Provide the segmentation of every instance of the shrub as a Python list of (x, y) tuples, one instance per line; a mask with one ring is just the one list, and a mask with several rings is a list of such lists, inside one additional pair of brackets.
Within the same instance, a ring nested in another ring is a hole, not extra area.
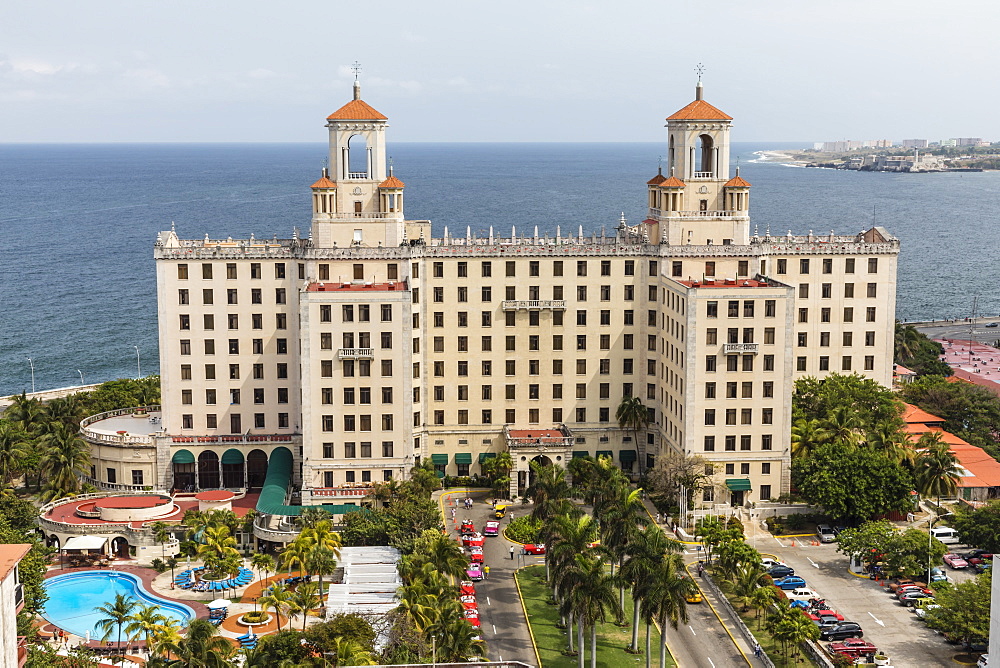
[(161, 574), (168, 570), (169, 570), (169, 566), (160, 558), (154, 558), (151, 562), (151, 566), (156, 572)]
[(243, 615), (242, 619), (246, 622), (255, 624), (264, 622), (268, 620), (270, 616), (269, 614), (262, 611), (251, 611)]
[(522, 543), (533, 543), (537, 542), (542, 525), (542, 521), (533, 519), (528, 515), (515, 517), (509, 524), (505, 531), (506, 536), (511, 540)]

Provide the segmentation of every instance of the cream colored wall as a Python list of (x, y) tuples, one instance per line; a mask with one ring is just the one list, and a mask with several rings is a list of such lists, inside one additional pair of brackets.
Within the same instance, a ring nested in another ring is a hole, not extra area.
[(116, 470), (116, 484), (132, 485), (132, 470), (139, 470), (143, 472), (143, 478), (142, 485), (155, 488), (159, 485), (156, 476), (156, 448), (147, 446), (139, 447), (130, 446), (122, 447), (107, 444), (90, 442), (91, 450), (91, 464), (95, 467), (96, 479), (103, 482), (109, 482), (107, 473), (108, 467)]
[(18, 640), (16, 607), (15, 603), (16, 579), (17, 570), (15, 567), (0, 583), (0, 638), (2, 638), (2, 654), (4, 666), (14, 667), (18, 666), (17, 657), (17, 644)]

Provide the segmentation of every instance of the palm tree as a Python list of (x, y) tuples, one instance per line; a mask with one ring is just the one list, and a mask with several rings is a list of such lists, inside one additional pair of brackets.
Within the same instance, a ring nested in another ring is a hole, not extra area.
[(755, 615), (758, 620), (758, 628), (760, 628), (760, 613), (773, 603), (777, 599), (776, 588), (769, 586), (763, 586), (754, 589), (750, 597), (749, 604), (755, 611)]
[(12, 421), (2, 420), (0, 424), (0, 481), (5, 485), (10, 484), (15, 473), (20, 471), (24, 461), (29, 455), (28, 451), (30, 444), (24, 434)]
[(793, 425), (791, 431), (792, 456), (796, 458), (803, 457), (811, 453), (816, 447), (830, 441), (830, 434), (821, 424), (818, 420), (811, 420), (799, 419)]
[(48, 477), (50, 493), (65, 496), (76, 492), (79, 487), (79, 477), (89, 473), (90, 461), (90, 452), (89, 447), (79, 434), (79, 428), (75, 430), (61, 423), (55, 423), (52, 429), (41, 437), (40, 442), (43, 448), (43, 452), (40, 462), (40, 468)]
[(308, 540), (301, 534), (297, 538), (286, 546), (280, 554), (278, 560), (281, 568), (286, 569), (290, 577), (293, 570), (297, 570), (303, 575), (307, 575), (307, 568), (311, 546)]
[(913, 465), (917, 455), (906, 433), (901, 431), (900, 425), (886, 421), (876, 425), (868, 436), (867, 442), (869, 446), (884, 453), (889, 459), (898, 464), (907, 463)]
[(95, 628), (103, 633), (102, 640), (106, 641), (117, 626), (117, 648), (119, 653), (118, 662), (123, 658), (124, 653), (121, 647), (122, 628), (129, 620), (138, 605), (137, 601), (122, 594), (117, 594), (113, 602), (96, 607), (95, 611), (102, 615)]
[(158, 627), (165, 623), (169, 618), (159, 613), (157, 607), (150, 605), (140, 605), (139, 610), (133, 613), (128, 619), (129, 622), (125, 630), (128, 637), (133, 638), (142, 635), (145, 641), (147, 651), (152, 654), (152, 645), (151, 638)]
[(851, 406), (838, 406), (829, 412), (826, 418), (822, 421), (822, 425), (828, 433), (830, 442), (836, 443), (846, 446), (855, 446), (859, 442), (862, 432), (862, 424), (858, 415)]
[(442, 662), (450, 662), (455, 663), (468, 661), (473, 656), (481, 657), (485, 655), (485, 645), (479, 637), (480, 632), (464, 619), (459, 618), (453, 621), (440, 629), (437, 647), (437, 659)]
[(45, 414), (49, 420), (60, 422), (73, 429), (79, 429), (80, 423), (86, 415), (86, 410), (84, 405), (80, 399), (80, 394), (76, 393), (68, 396), (55, 398), (48, 401), (44, 408)]
[(461, 578), (467, 567), (467, 560), (457, 542), (444, 534), (438, 534), (427, 547), (426, 557), (441, 572), (455, 578)]
[[(635, 539), (640, 530), (640, 526), (645, 525), (648, 517), (642, 499), (643, 489), (632, 490), (624, 484), (616, 489), (610, 504), (601, 515), (600, 529), (602, 542), (612, 556), (611, 565), (611, 575), (614, 576), (616, 560), (619, 566), (623, 565), (628, 547)], [(619, 589), (619, 606), (624, 610), (625, 587), (627, 582), (621, 579)]]
[(670, 539), (660, 528), (650, 525), (639, 532), (626, 548), (627, 559), (621, 567), (619, 574), (623, 581), (632, 584), (633, 611), (631, 651), (638, 652), (638, 629), (640, 617), (640, 602), (652, 588), (652, 577), (666, 554), (682, 552), (682, 545), (678, 541)]
[(234, 569), (238, 572), (241, 557), (236, 547), (236, 541), (230, 534), (229, 527), (222, 525), (207, 525), (201, 535), (203, 543), (197, 547), (197, 553), (205, 563), (206, 568), (214, 577), (223, 574), (232, 574)]
[(643, 615), (648, 619), (655, 619), (661, 628), (660, 649), (660, 668), (666, 668), (666, 629), (668, 624), (676, 630), (679, 623), (687, 623), (688, 618), (686, 604), (687, 595), (696, 589), (692, 580), (684, 576), (684, 564), (680, 554), (670, 554), (665, 557), (653, 574), (651, 580), (652, 584), (641, 604), (643, 608)]
[(904, 326), (897, 321), (895, 328), (894, 355), (894, 361), (901, 364), (910, 359), (919, 351), (924, 336), (911, 325)]
[(314, 527), (318, 522), (325, 521), (329, 521), (331, 517), (330, 513), (325, 509), (318, 507), (306, 507), (296, 519), (296, 524), (301, 527)]
[(621, 613), (615, 591), (614, 582), (610, 575), (605, 571), (603, 561), (599, 559), (593, 559), (581, 554), (577, 556), (578, 566), (583, 573), (583, 577), (579, 587), (574, 590), (573, 596), (580, 626), (590, 626), (590, 640), (591, 668), (596, 668), (596, 627), (598, 623), (606, 621), (608, 611), (620, 619)]
[(186, 636), (183, 640), (163, 643), (159, 650), (166, 655), (172, 654), (177, 658), (167, 663), (172, 668), (227, 668), (235, 665), (230, 660), (236, 655), (236, 649), (227, 638), (220, 636), (216, 627), (206, 619), (195, 619), (190, 623)]
[(258, 572), (263, 572), (264, 576), (259, 576), (259, 581), (266, 578), (266, 574), (269, 572), (274, 572), (276, 567), (274, 559), (271, 555), (263, 553), (257, 552), (251, 558), (250, 562), (252, 567), (258, 570)]
[(332, 523), (330, 519), (324, 519), (316, 522), (302, 531), (300, 538), (307, 541), (310, 546), (310, 554), (306, 566), (310, 571), (319, 575), (319, 596), (323, 598), (323, 575), (332, 572), (336, 566), (336, 560), (340, 558), (340, 550), (342, 543), (340, 535), (332, 529)]
[(565, 469), (559, 466), (551, 465), (542, 465), (535, 461), (530, 461), (529, 466), (535, 478), (526, 491), (526, 495), (532, 499), (534, 505), (531, 515), (532, 519), (544, 521), (563, 510), (563, 501), (570, 497), (571, 489), (566, 479)]
[(721, 584), (722, 588), (733, 596), (734, 601), (741, 606), (741, 612), (747, 611), (752, 604), (754, 595), (757, 589), (768, 585), (768, 577), (762, 564), (758, 562), (742, 562), (736, 567), (731, 580), (724, 580)]
[(941, 496), (955, 496), (960, 478), (960, 469), (958, 465), (958, 460), (947, 444), (942, 441), (939, 433), (929, 432), (922, 435), (916, 447), (925, 449), (916, 462), (915, 477), (918, 491), (925, 497), (935, 496), (939, 508)]
[(305, 631), (307, 619), (312, 610), (316, 608), (320, 605), (320, 596), (317, 595), (317, 589), (318, 585), (315, 583), (300, 583), (290, 598), (290, 603), (293, 609), (302, 614), (303, 620), (302, 630)]
[(258, 601), (262, 610), (266, 611), (269, 607), (273, 610), (276, 616), (278, 624), (278, 630), (281, 631), (281, 615), (283, 614), (287, 616), (292, 607), (292, 592), (283, 584), (274, 584), (268, 589), (269, 593), (260, 597)]
[(647, 427), (649, 423), (649, 413), (639, 397), (634, 395), (623, 397), (616, 411), (616, 418), (620, 429), (631, 431), (633, 435), (633, 440), (639, 460), (639, 472), (642, 473), (645, 447), (639, 447), (639, 432)]

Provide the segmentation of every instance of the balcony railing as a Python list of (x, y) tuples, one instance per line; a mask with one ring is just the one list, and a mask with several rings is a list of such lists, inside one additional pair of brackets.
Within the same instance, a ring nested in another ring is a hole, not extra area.
[(348, 172), (348, 179), (369, 179), (369, 176), (367, 172)]
[(373, 348), (342, 348), (338, 350), (338, 359), (374, 358)]
[(565, 300), (504, 300), (501, 307), (505, 310), (511, 310), (526, 309), (530, 310), (553, 309), (566, 309), (566, 304)]
[(747, 353), (757, 354), (759, 344), (755, 343), (726, 343), (723, 350), (724, 354)]
[(663, 211), (661, 215), (664, 217), (697, 218), (729, 218), (748, 217), (748, 213), (743, 211), (717, 210), (684, 210), (680, 211)]
[[(138, 415), (137, 420), (144, 419), (149, 419), (148, 414), (161, 411), (159, 404), (149, 406), (114, 410), (91, 416), (81, 421), (81, 431), (84, 437), (92, 441), (103, 443), (127, 446), (153, 445), (153, 437), (149, 435), (123, 434), (113, 434), (101, 433), (90, 427), (105, 419), (129, 415)], [(156, 424), (160, 424), (158, 417)]]
[(711, 171), (695, 171), (693, 177), (695, 179), (708, 179), (715, 178), (715, 173)]

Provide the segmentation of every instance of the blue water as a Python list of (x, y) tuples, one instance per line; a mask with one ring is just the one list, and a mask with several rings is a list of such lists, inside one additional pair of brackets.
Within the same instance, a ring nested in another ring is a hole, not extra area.
[[(42, 583), (50, 596), (41, 614), (45, 619), (60, 628), (82, 637), (89, 631), (91, 639), (102, 639), (103, 633), (96, 628), (103, 615), (95, 611), (97, 607), (112, 604), (117, 594), (123, 594), (144, 604), (156, 606), (159, 613), (177, 622), (184, 628), (196, 615), (190, 607), (160, 598), (146, 591), (139, 580), (131, 574), (106, 571), (87, 571), (52, 577)], [(108, 640), (116, 641), (118, 632), (116, 626)], [(123, 641), (126, 636), (123, 628)]]
[[(37, 390), (79, 384), (81, 370), (87, 383), (137, 374), (136, 345), (143, 375), (158, 370), (154, 266), (151, 255), (156, 232), (175, 224), (182, 237), (290, 236), (294, 226), (309, 232), (309, 185), (317, 178), (327, 146), (320, 144), (0, 145), (0, 395), (31, 388), (30, 357), (34, 363)], [(759, 232), (850, 233), (869, 227), (874, 219), (902, 239), (897, 316), (905, 319), (968, 315), (973, 294), (980, 294), (980, 312), (1000, 313), (1000, 295), (994, 290), (992, 266), (996, 258), (995, 216), (1000, 209), (1000, 172), (916, 175), (863, 173), (797, 168), (749, 162), (757, 150), (801, 145), (734, 143), (733, 158), (739, 156), (743, 174), (753, 185), (751, 211)], [(644, 217), (645, 182), (654, 175), (663, 144), (390, 144), (397, 175), (407, 184), (407, 217), (432, 220), (436, 236), (448, 225), (450, 233), (498, 231), (554, 232), (558, 224), (564, 232), (612, 230), (623, 211), (631, 223)]]

